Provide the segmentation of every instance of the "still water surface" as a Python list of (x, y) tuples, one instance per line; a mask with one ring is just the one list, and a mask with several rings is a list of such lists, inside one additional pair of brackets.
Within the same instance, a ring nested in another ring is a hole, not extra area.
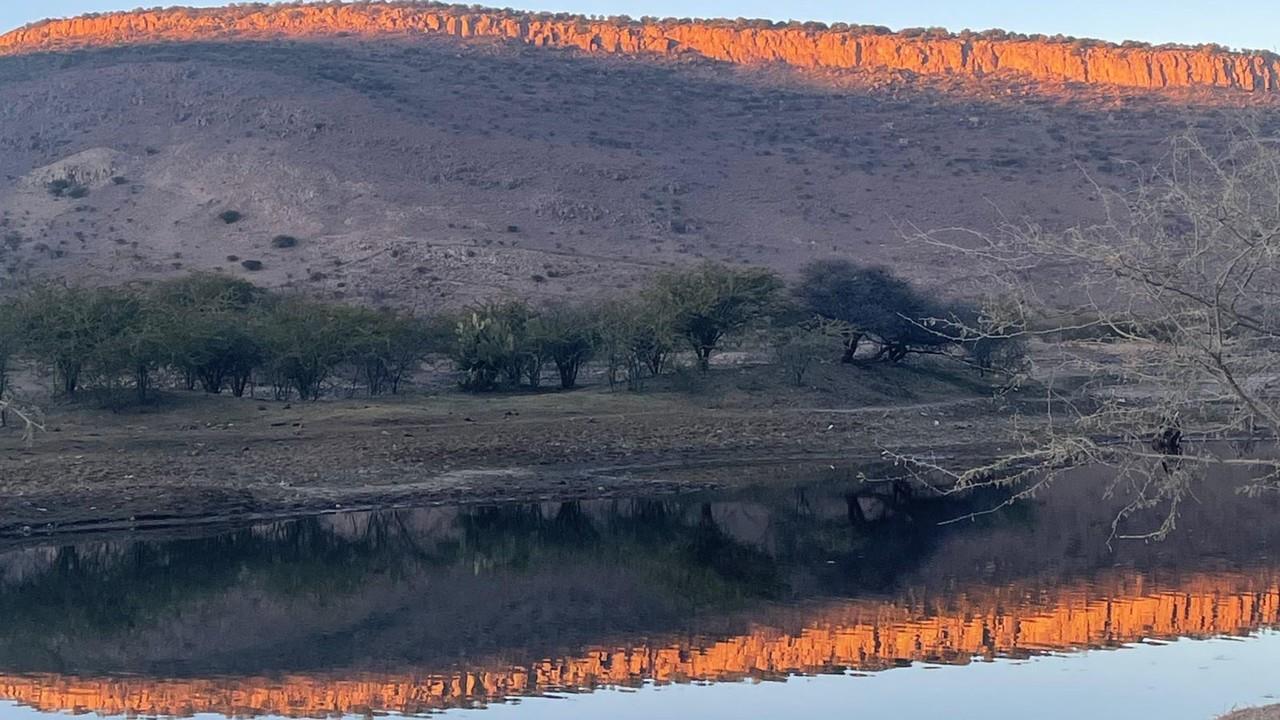
[(992, 506), (993, 496), (956, 501), (910, 499), (835, 478), (661, 498), (479, 507), (449, 507), (326, 516), (225, 531), (14, 548), (0, 553), (0, 719), (36, 720), (46, 713), (315, 717), (439, 712), (497, 718), (843, 718), (865, 713), (880, 717), (1209, 718), (1234, 707), (1280, 701), (1280, 578), (1280, 501), (1237, 497), (1228, 482), (1207, 485), (1183, 515), (1180, 532), (1164, 543), (1106, 543), (1115, 508), (1086, 474), (1035, 501), (969, 522), (938, 525), (968, 511)]

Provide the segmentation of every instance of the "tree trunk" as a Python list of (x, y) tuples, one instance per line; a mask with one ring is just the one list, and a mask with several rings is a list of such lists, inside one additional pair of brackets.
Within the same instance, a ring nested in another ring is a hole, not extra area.
[(714, 351), (712, 347), (703, 346), (697, 349), (698, 365), (700, 371), (704, 373), (709, 372), (709, 362), (711, 354)]
[(854, 362), (855, 357), (863, 336), (861, 333), (846, 336), (844, 340), (844, 353), (842, 357), (841, 362), (845, 364), (850, 364)]
[(150, 379), (149, 372), (149, 368), (144, 366), (140, 366), (135, 369), (135, 384), (138, 402), (145, 405)]
[(562, 361), (558, 359), (555, 362), (560, 378), (561, 389), (568, 390), (574, 388), (576, 384), (576, 379), (579, 372), (580, 364), (575, 360), (570, 359)]

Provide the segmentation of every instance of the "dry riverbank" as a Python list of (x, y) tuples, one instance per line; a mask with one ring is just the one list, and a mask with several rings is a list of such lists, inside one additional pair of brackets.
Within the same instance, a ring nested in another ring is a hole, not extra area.
[(0, 434), (0, 534), (13, 536), (106, 527), (140, 527), (316, 512), (350, 507), (523, 499), (546, 500), (669, 491), (756, 478), (792, 477), (875, 461), (884, 447), (958, 454), (1008, 437), (1009, 412), (970, 373), (901, 367), (821, 368), (810, 389), (787, 388), (766, 368), (719, 371), (707, 386), (688, 388), (656, 387), (640, 395), (593, 386), (575, 392), (472, 396), (451, 392), (374, 401), (356, 399), (290, 404), (174, 392), (154, 407), (117, 413), (84, 406), (54, 407), (47, 432), (27, 449), (13, 432)]

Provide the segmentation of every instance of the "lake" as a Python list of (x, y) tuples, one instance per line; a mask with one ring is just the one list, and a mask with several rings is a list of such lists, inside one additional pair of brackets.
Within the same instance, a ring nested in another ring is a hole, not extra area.
[(145, 716), (326, 717), (438, 713), (497, 718), (844, 718), (867, 713), (875, 717), (1210, 718), (1236, 707), (1280, 701), (1274, 663), (1280, 658), (1280, 497), (1240, 497), (1229, 478), (1204, 484), (1180, 516), (1178, 532), (1164, 542), (1107, 541), (1121, 497), (1103, 500), (1099, 472), (1078, 472), (1035, 501), (949, 523), (1000, 503), (994, 491), (960, 499), (911, 495), (818, 469), (751, 487), (645, 498), (409, 509), (327, 515), (257, 525), (25, 542), (0, 551), (0, 720), (34, 720), (51, 713)]

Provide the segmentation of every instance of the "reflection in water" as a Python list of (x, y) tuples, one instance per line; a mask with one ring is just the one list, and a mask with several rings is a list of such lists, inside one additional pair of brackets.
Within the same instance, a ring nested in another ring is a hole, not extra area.
[(1207, 489), (1182, 534), (1163, 544), (1122, 546), (1113, 555), (1103, 544), (1112, 509), (1096, 501), (1096, 488), (1083, 480), (1042, 501), (973, 524), (936, 525), (965, 507), (903, 499), (840, 483), (649, 501), (612, 501), (484, 508), (446, 508), (330, 517), (275, 524), (210, 537), (36, 548), (0, 556), (0, 696), (40, 710), (159, 715), (196, 714), (317, 716), (478, 706), (515, 696), (656, 682), (720, 681), (855, 669), (879, 670), (914, 661), (966, 663), (973, 659), (1125, 644), (1145, 639), (1245, 634), (1280, 625), (1280, 565), (1268, 561), (1268, 550), (1279, 539), (1274, 504)]

